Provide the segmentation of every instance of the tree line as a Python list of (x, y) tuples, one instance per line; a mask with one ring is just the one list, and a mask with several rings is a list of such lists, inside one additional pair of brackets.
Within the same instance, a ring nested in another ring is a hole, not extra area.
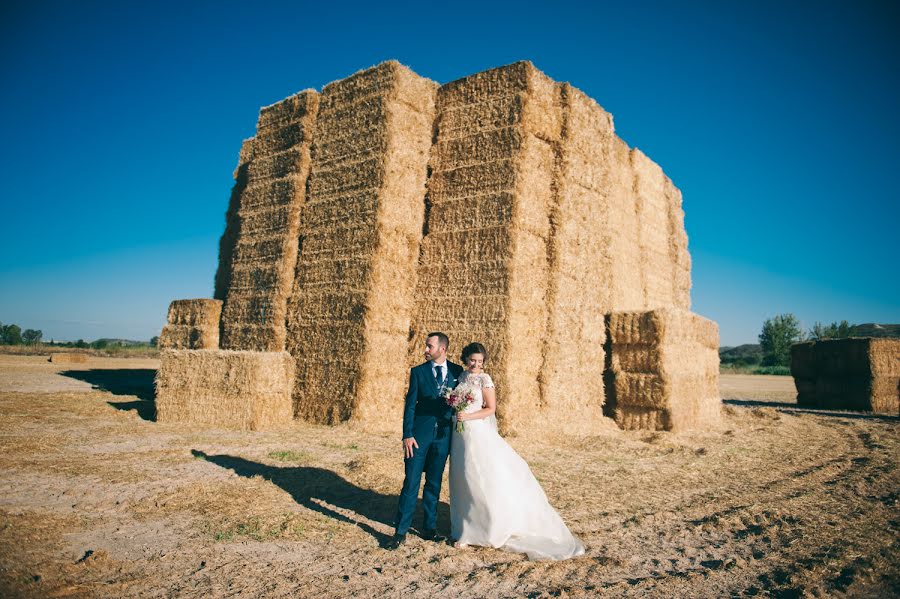
[[(114, 340), (100, 339), (90, 342), (83, 340), (57, 342), (52, 339), (48, 342), (43, 341), (43, 331), (34, 329), (23, 329), (17, 324), (4, 324), (0, 321), (0, 345), (51, 345), (61, 347), (104, 349), (117, 344)], [(148, 344), (155, 347), (158, 342), (158, 337), (154, 336)]]
[(5, 325), (0, 321), (0, 344), (9, 345), (18, 345), (27, 344), (34, 345), (42, 343), (43, 334), (41, 330), (29, 329), (22, 330), (20, 326), (13, 324)]

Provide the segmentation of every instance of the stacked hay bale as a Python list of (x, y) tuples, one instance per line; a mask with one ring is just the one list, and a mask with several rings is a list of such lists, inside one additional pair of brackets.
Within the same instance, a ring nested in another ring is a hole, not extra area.
[(338, 422), (353, 416), (374, 426), (385, 426), (385, 415), (397, 416), (406, 381), (404, 356), (409, 331), (419, 247), (422, 231), (428, 152), (431, 145), (436, 85), (392, 60), (324, 87), (316, 127), (309, 190), (301, 226), (302, 244), (288, 314), (288, 349), (296, 360), (295, 415), (317, 422)]
[(797, 403), (801, 405), (815, 406), (816, 373), (814, 349), (815, 343), (811, 341), (791, 345), (791, 371), (797, 391)]
[(173, 422), (190, 423), (240, 430), (262, 430), (280, 427), (290, 422), (292, 418), (291, 383), (293, 379), (293, 358), (285, 352), (228, 351), (222, 350), (166, 350), (161, 353), (161, 361), (156, 380), (156, 417), (158, 422)]
[(319, 102), (318, 93), (308, 89), (261, 110), (255, 137), (243, 145), (239, 170), (246, 170), (246, 186), (241, 190), (236, 215), (236, 234), (222, 316), (222, 348), (265, 351), (279, 351), (285, 348), (287, 300), (293, 283), (298, 251), (300, 214), (304, 201), (310, 162), (310, 142)]
[(850, 338), (824, 340), (794, 345), (791, 349), (791, 369), (798, 391), (798, 403), (819, 408), (867, 411), (892, 415), (900, 415), (900, 339), (882, 338)]
[(438, 93), (437, 139), (432, 153), (426, 229), (420, 262), (411, 351), (414, 361), (421, 361), (421, 345), (427, 331), (442, 330), (450, 336), (454, 354), (464, 344), (476, 340), (486, 344), (490, 352), (489, 369), (498, 384), (498, 415), (503, 428), (510, 433), (532, 421), (540, 401), (538, 377), (543, 362), (541, 345), (548, 319), (545, 295), (549, 278), (548, 245), (555, 165), (561, 130), (560, 96), (554, 83), (526, 61), (469, 76), (441, 87)]
[(234, 250), (238, 236), (238, 213), (240, 206), (240, 198), (247, 185), (247, 168), (253, 152), (253, 138), (243, 140), (239, 154), (238, 164), (233, 172), (235, 183), (232, 189), (226, 213), (226, 226), (219, 243), (219, 259), (214, 284), (214, 299), (224, 300), (231, 283), (231, 272)]
[[(639, 273), (639, 256), (632, 232), (636, 233), (637, 222), (627, 185), (616, 186), (617, 179), (622, 173), (619, 167), (612, 116), (582, 92), (567, 83), (559, 86), (562, 117), (562, 128), (550, 218), (551, 228), (549, 243), (549, 281), (546, 297), (548, 323), (543, 342), (543, 363), (539, 375), (541, 405), (568, 416), (564, 419), (553, 418), (569, 431), (595, 430), (604, 399), (604, 371), (603, 344), (605, 340), (604, 313), (613, 304), (614, 286), (608, 283), (617, 279), (616, 275), (636, 278), (628, 272)], [(640, 302), (640, 287), (636, 286), (636, 297), (624, 300)], [(620, 283), (616, 288), (624, 290), (629, 286)], [(625, 228), (620, 235), (609, 234)]]
[(634, 174), (634, 187), (637, 200), (637, 208), (640, 225), (639, 237), (640, 251), (640, 283), (644, 297), (644, 307), (650, 309), (675, 305), (675, 261), (672, 251), (677, 247), (670, 229), (670, 205), (673, 198), (667, 197), (666, 188), (670, 183), (660, 167), (639, 150), (634, 148), (631, 152), (631, 163)]
[(673, 291), (672, 304), (678, 308), (689, 310), (691, 306), (690, 292), (691, 288), (691, 258), (688, 249), (688, 239), (684, 223), (684, 212), (681, 192), (667, 176), (664, 183), (664, 191), (667, 201), (668, 212), (669, 250), (670, 263), (673, 270)]
[(190, 300), (175, 300), (170, 303), (168, 314), (168, 324), (163, 327), (158, 343), (159, 349), (218, 349), (219, 345), (220, 323), (222, 304), (221, 300), (209, 299), (194, 299)]
[(679, 430), (713, 427), (719, 420), (721, 402), (718, 391), (718, 329), (715, 323), (685, 310), (661, 309), (646, 312), (614, 313), (608, 316), (611, 359), (610, 377), (612, 384), (607, 396), (613, 407), (616, 421), (622, 429)]

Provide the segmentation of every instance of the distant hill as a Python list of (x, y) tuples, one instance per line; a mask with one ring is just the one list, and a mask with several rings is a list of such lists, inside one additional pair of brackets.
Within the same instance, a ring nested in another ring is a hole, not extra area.
[(888, 324), (866, 323), (851, 326), (850, 330), (853, 337), (900, 337), (900, 324)]
[(736, 347), (721, 347), (719, 351), (720, 358), (720, 362), (724, 364), (732, 364), (737, 363), (748, 364), (758, 364), (762, 358), (762, 352), (760, 344), (744, 344)]

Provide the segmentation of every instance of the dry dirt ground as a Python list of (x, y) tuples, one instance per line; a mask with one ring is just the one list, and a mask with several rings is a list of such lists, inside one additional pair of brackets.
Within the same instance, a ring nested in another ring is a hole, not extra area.
[[(674, 597), (771, 596), (900, 596), (900, 529), (897, 419), (855, 413), (819, 412), (796, 408), (790, 377), (723, 376), (724, 424), (720, 430), (686, 434), (623, 432), (613, 428), (591, 437), (537, 441), (518, 437), (509, 441), (529, 462), (552, 503), (589, 549), (584, 557), (556, 563), (526, 561), (519, 555), (483, 548), (459, 550), (413, 537), (396, 553), (383, 550), (403, 471), (396, 436), (298, 423), (285, 431), (261, 433), (208, 431), (153, 422), (152, 381), (157, 361), (95, 358), (82, 365), (50, 364), (40, 357), (0, 356), (0, 597), (458, 597), (645, 596)], [(448, 528), (447, 495), (441, 505), (441, 527)]]

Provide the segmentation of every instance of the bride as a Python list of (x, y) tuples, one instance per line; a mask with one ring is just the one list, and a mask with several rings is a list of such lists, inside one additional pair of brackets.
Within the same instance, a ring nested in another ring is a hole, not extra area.
[(471, 343), (462, 350), (462, 360), (467, 370), (459, 376), (457, 391), (471, 391), (475, 401), (456, 416), (461, 426), (455, 427), (451, 443), (449, 480), (451, 523), (451, 534), (458, 548), (470, 545), (488, 546), (526, 554), (531, 559), (564, 559), (584, 554), (584, 546), (573, 536), (552, 506), (526, 463), (497, 432), (495, 419), (496, 399), (493, 381), (482, 369), (488, 354), (480, 343)]

